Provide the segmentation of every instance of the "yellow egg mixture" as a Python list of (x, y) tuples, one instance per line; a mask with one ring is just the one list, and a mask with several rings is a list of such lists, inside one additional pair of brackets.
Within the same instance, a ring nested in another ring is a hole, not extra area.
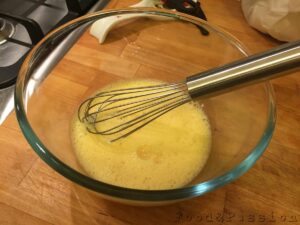
[[(181, 187), (192, 181), (199, 173), (204, 166), (208, 158), (211, 145), (211, 133), (209, 123), (205, 114), (198, 104), (194, 103), (187, 103), (165, 114), (129, 136), (114, 142), (108, 142), (107, 137), (97, 134), (93, 134), (88, 132), (85, 124), (79, 121), (76, 114), (73, 121), (71, 134), (72, 142), (78, 161), (85, 171), (89, 176), (100, 181), (119, 186), (140, 189), (156, 190), (161, 189), (167, 189)], [(148, 80), (137, 80), (135, 81), (127, 81), (117, 82), (105, 87), (105, 90), (154, 85), (162, 83), (158, 81)]]

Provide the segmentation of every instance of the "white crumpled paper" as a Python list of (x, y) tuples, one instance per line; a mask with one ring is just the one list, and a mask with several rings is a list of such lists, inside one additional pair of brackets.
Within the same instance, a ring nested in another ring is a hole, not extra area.
[(300, 0), (242, 0), (242, 9), (245, 16), (248, 22), (251, 26), (264, 33), (267, 33), (273, 37), (279, 40), (283, 41), (287, 41), (300, 40)]

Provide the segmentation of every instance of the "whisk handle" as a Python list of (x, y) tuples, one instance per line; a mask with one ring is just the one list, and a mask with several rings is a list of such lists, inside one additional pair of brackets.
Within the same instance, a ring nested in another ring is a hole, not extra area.
[(237, 88), (275, 78), (277, 77), (300, 69), (300, 40), (294, 42), (288, 43), (264, 52), (250, 56), (223, 66), (206, 71), (200, 73), (186, 78), (186, 82), (189, 93), (192, 97), (209, 96), (213, 96), (223, 92), (227, 92)]

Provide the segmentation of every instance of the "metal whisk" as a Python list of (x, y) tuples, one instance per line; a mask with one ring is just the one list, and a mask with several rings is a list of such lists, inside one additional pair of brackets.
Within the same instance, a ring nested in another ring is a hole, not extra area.
[(111, 141), (115, 141), (125, 137), (133, 133), (164, 114), (188, 102), (197, 97), (205, 97), (212, 96), (251, 84), (257, 83), (263, 81), (291, 72), (300, 68), (300, 41), (286, 44), (265, 52), (248, 57), (217, 68), (212, 69), (186, 78), (186, 81), (181, 83), (166, 84), (138, 87), (106, 91), (101, 92), (83, 102), (80, 106), (78, 112), (79, 120), (85, 123), (89, 132), (102, 135), (111, 135)]

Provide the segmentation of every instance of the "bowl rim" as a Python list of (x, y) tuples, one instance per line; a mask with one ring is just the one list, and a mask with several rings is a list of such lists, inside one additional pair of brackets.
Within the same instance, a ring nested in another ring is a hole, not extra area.
[(26, 99), (24, 95), (26, 88), (25, 86), (30, 77), (30, 67), (34, 65), (35, 57), (39, 50), (43, 48), (45, 41), (62, 34), (65, 30), (77, 28), (83, 24), (98, 19), (116, 15), (125, 14), (143, 13), (170, 17), (202, 25), (215, 32), (238, 49), (243, 55), (248, 55), (248, 51), (237, 39), (227, 32), (201, 19), (177, 12), (162, 9), (144, 8), (126, 8), (124, 9), (104, 10), (99, 12), (88, 14), (71, 21), (61, 26), (48, 34), (30, 51), (21, 67), (15, 88), (15, 95), (14, 95), (16, 114), (19, 125), (26, 139), (38, 156), (57, 172), (77, 184), (101, 194), (107, 195), (114, 198), (136, 201), (143, 201), (154, 202), (186, 199), (202, 195), (212, 191), (236, 179), (249, 170), (254, 164), (266, 149), (271, 139), (275, 127), (276, 115), (276, 109), (272, 87), (269, 82), (265, 82), (265, 88), (268, 99), (269, 97), (268, 114), (268, 120), (262, 136), (258, 141), (257, 145), (253, 148), (249, 155), (238, 165), (229, 171), (213, 179), (191, 186), (183, 187), (175, 189), (163, 190), (143, 190), (121, 187), (105, 183), (91, 178), (81, 173), (67, 165), (50, 152), (38, 137), (31, 126), (27, 118), (24, 103)]

